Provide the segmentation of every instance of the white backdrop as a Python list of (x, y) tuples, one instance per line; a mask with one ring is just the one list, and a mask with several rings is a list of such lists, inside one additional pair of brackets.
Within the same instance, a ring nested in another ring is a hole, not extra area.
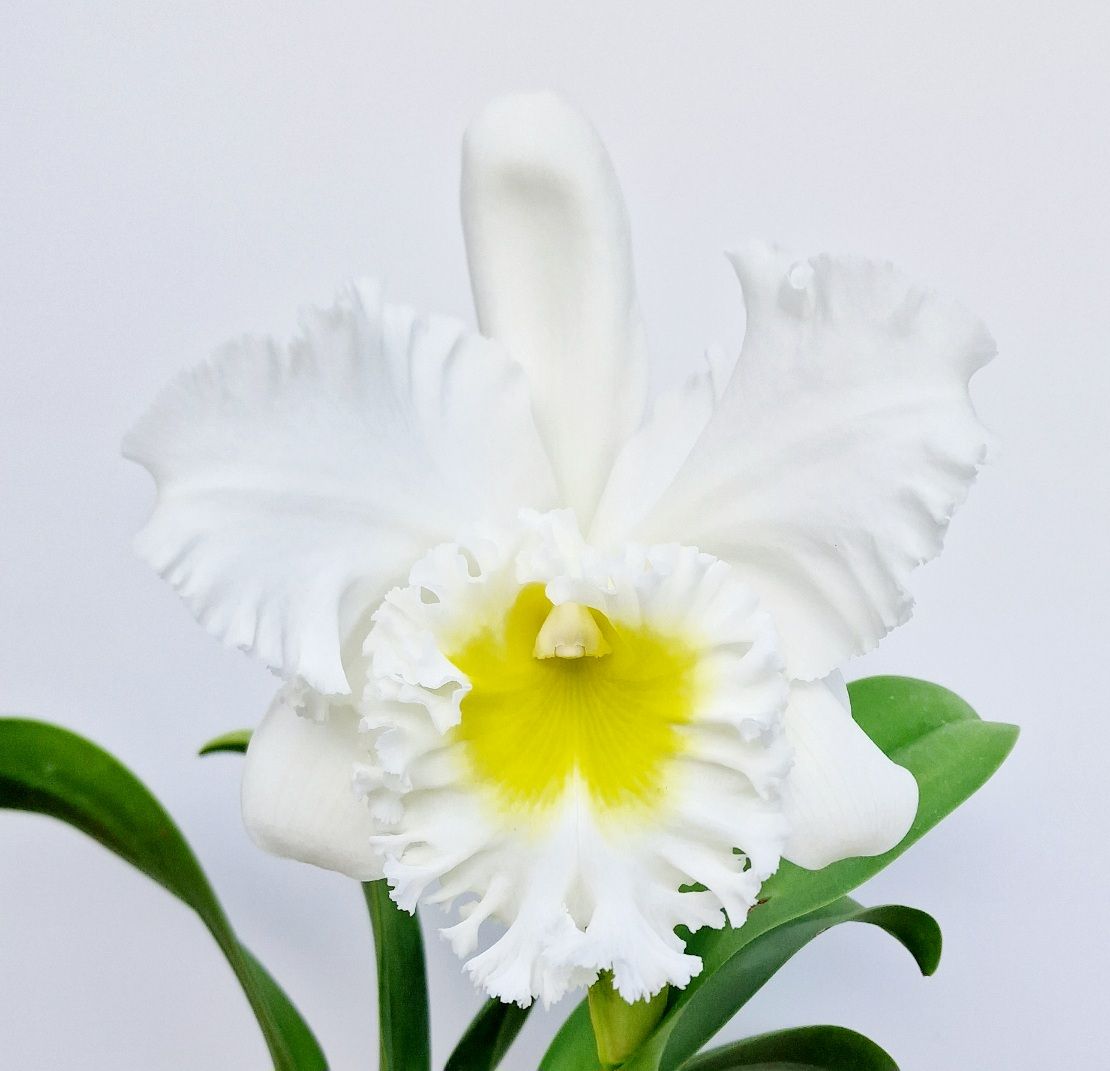
[[(0, 16), (0, 706), (76, 727), (117, 753), (158, 791), (196, 846), (242, 935), (270, 965), (314, 1025), (337, 1071), (375, 1066), (371, 953), (359, 890), (343, 878), (261, 856), (248, 842), (237, 817), (237, 758), (192, 758), (201, 740), (256, 721), (273, 686), (266, 672), (210, 640), (128, 547), (152, 500), (147, 475), (118, 458), (118, 439), (164, 380), (247, 329), (288, 334), (303, 301), (325, 301), (350, 274), (384, 275), (395, 298), (471, 317), (457, 207), (458, 142), (466, 120), (491, 96), (510, 89), (556, 87), (589, 111), (609, 144), (630, 203), (643, 305), (661, 376), (715, 339), (736, 348), (743, 318), (738, 292), (720, 250), (755, 235), (806, 253), (828, 249), (881, 255), (965, 302), (991, 325), (1003, 355), (977, 380), (977, 404), (1003, 446), (953, 525), (944, 558), (918, 575), (916, 618), (851, 673), (898, 672), (933, 678), (961, 692), (985, 716), (1024, 726), (1016, 755), (982, 794), (860, 894), (868, 902), (899, 900), (935, 912), (948, 939), (939, 975), (923, 980), (895, 943), (866, 927), (841, 928), (807, 948), (750, 1005), (729, 1035), (810, 1022), (840, 1022), (875, 1036), (910, 1070), (1094, 1066), (1105, 1053), (1108, 714), (1105, 697), (1108, 497), (1107, 364), (1110, 216), (1105, 57), (1110, 21), (1103, 2), (648, 2), (178, 3), (4, 2)], [(267, 1055), (229, 970), (197, 922), (168, 895), (80, 836), (49, 820), (0, 812), (0, 1065), (30, 1071), (265, 1069)], [(439, 1061), (478, 1002), (450, 953), (428, 929)], [(533, 1018), (509, 1068), (529, 1071), (567, 1004)]]

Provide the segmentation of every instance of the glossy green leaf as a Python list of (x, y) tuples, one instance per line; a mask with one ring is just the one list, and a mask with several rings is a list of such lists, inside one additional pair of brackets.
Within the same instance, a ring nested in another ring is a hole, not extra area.
[(431, 1056), (425, 963), (422, 937), (418, 918), (397, 907), (392, 901), (385, 879), (362, 883), (373, 930), (378, 984), (380, 1055), (380, 1071), (429, 1071)]
[[(946, 689), (913, 679), (885, 677), (858, 682), (850, 687), (854, 716), (875, 742), (896, 761), (910, 769), (918, 781), (921, 795), (917, 817), (907, 837), (894, 850), (879, 857), (846, 860), (814, 873), (784, 863), (779, 872), (763, 886), (760, 906), (754, 910), (745, 926), (738, 930), (702, 931), (690, 940), (690, 950), (703, 957), (704, 971), (679, 997), (656, 1033), (667, 1034), (688, 1005), (695, 1009), (706, 998), (699, 995), (732, 958), (760, 935), (831, 902), (877, 873), (980, 787), (999, 766), (1012, 747), (1017, 734), (1015, 727), (981, 722), (967, 704)], [(657, 1037), (649, 1044), (663, 1057)]]
[(196, 911), (223, 951), (252, 1007), (278, 1071), (322, 1071), (327, 1065), (317, 1042), (287, 997), (236, 937), (193, 852), (167, 813), (142, 783), (114, 757), (86, 739), (60, 727), (26, 719), (0, 718), (0, 806), (54, 816), (82, 831), (143, 872)]
[(475, 1016), (445, 1065), (445, 1071), (493, 1071), (499, 1064), (526, 1021), (531, 1010), (490, 998)]
[(773, 1032), (742, 1040), (697, 1056), (682, 1065), (682, 1071), (803, 1071), (898, 1071), (898, 1067), (891, 1057), (875, 1043), (857, 1032), (839, 1026), (810, 1026)]
[(540, 1064), (539, 1071), (598, 1071), (599, 1064), (596, 1043), (587, 1002), (583, 1000), (565, 1021), (553, 1039)]
[[(386, 881), (362, 883), (373, 931), (378, 981), (380, 1071), (427, 1071), (430, 1067), (430, 1038), (423, 942), (418, 919), (397, 908), (390, 898)], [(208, 742), (199, 751), (200, 756), (220, 752), (245, 753), (252, 734), (252, 730), (244, 729), (222, 734)], [(515, 1030), (505, 1043), (506, 1047), (515, 1035)]]
[(920, 793), (917, 816), (908, 834), (894, 849), (880, 856), (848, 859), (812, 872), (785, 862), (761, 889), (760, 902), (742, 928), (698, 932), (690, 942), (690, 950), (704, 958), (705, 970), (683, 994), (683, 999), (691, 999), (701, 983), (735, 952), (764, 932), (845, 895), (886, 867), (982, 786), (1001, 764), (1013, 746), (1018, 732), (1015, 726), (981, 721), (964, 701), (943, 687), (908, 678), (874, 677), (849, 685), (854, 718), (884, 752), (915, 775)]
[(203, 756), (216, 753), (245, 753), (253, 731), (249, 729), (242, 729), (228, 732), (211, 739), (199, 749), (198, 755)]
[(911, 908), (893, 905), (865, 909), (847, 896), (810, 914), (781, 925), (749, 943), (743, 951), (727, 960), (702, 986), (697, 1000), (678, 1006), (665, 1027), (655, 1033), (625, 1066), (630, 1071), (672, 1071), (699, 1050), (796, 952), (829, 928), (847, 922), (867, 923), (883, 929), (908, 949), (925, 975), (933, 973), (939, 961), (942, 939), (938, 925), (927, 913)]
[[(818, 871), (808, 871), (785, 862), (761, 890), (761, 902), (741, 929), (701, 930), (688, 941), (689, 949), (703, 958), (703, 972), (684, 990), (672, 996), (672, 1005), (647, 1046), (661, 1056), (657, 1038), (669, 1034), (686, 1004), (701, 1000), (697, 995), (723, 965), (763, 933), (835, 901), (882, 870), (983, 785), (1004, 761), (1018, 737), (1016, 726), (981, 721), (968, 704), (944, 687), (911, 678), (885, 676), (865, 679), (849, 685), (854, 718), (884, 752), (913, 773), (921, 790), (917, 817), (903, 842), (882, 856), (844, 860)], [(558, 1034), (555, 1041), (565, 1047), (573, 1060), (586, 1048), (579, 1031), (569, 1031), (564, 1041)], [(588, 1017), (584, 1001), (571, 1018)]]

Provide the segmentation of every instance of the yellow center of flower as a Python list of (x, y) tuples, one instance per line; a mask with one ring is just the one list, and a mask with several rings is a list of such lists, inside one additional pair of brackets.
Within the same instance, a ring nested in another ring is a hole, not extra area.
[(608, 808), (652, 805), (663, 789), (662, 774), (666, 761), (681, 750), (679, 727), (690, 720), (694, 706), (696, 652), (688, 644), (645, 628), (613, 624), (600, 612), (573, 603), (553, 608), (540, 584), (525, 586), (500, 624), (472, 636), (450, 659), (469, 679), (473, 688), (462, 701), (461, 718), (453, 737), (465, 745), (474, 778), (494, 791), (500, 803), (510, 808), (547, 806), (555, 802), (575, 776), (596, 803)]

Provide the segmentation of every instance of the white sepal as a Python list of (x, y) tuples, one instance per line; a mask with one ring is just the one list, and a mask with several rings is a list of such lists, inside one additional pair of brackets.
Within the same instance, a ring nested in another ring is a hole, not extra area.
[(818, 869), (844, 858), (882, 854), (899, 843), (911, 827), (917, 811), (918, 787), (912, 774), (886, 757), (853, 720), (843, 678), (835, 673), (823, 681), (792, 684), (786, 715), (786, 733), (794, 753), (794, 763), (787, 781), (784, 804), (791, 831), (784, 857), (808, 869)]
[(340, 872), (359, 880), (371, 880), (382, 876), (381, 860), (370, 843), (377, 827), (367, 803), (356, 794), (354, 780), (357, 763), (371, 760), (371, 740), (359, 732), (360, 714), (349, 705), (324, 701), (297, 682), (282, 688), (251, 739), (246, 756), (242, 785), (242, 806), (245, 825), (253, 840), (268, 852)]
[(641, 323), (637, 312), (628, 223), (622, 195), (605, 146), (586, 119), (552, 93), (502, 97), (490, 104), (469, 127), (463, 147), (462, 212), (475, 303), (482, 332), (502, 342), (527, 371), (537, 423), (553, 464), (563, 502), (588, 523), (619, 447), (642, 419), (646, 373)]

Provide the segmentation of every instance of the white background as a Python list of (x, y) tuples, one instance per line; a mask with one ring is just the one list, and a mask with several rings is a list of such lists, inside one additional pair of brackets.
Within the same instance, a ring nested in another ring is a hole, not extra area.
[[(911, 1071), (1096, 1066), (1105, 1056), (1108, 725), (1106, 694), (1108, 494), (1107, 367), (1110, 213), (1105, 65), (1110, 23), (1103, 2), (631, 3), (563, 2), (263, 3), (5, 3), (0, 18), (0, 467), (0, 706), (76, 727), (117, 753), (158, 791), (196, 846), (242, 935), (285, 984), (316, 1029), (337, 1071), (376, 1066), (371, 953), (359, 890), (343, 878), (261, 856), (248, 842), (237, 817), (237, 757), (192, 758), (211, 734), (256, 722), (274, 684), (262, 669), (211, 641), (128, 547), (152, 500), (147, 475), (118, 458), (118, 439), (168, 377), (244, 330), (290, 333), (300, 303), (325, 301), (348, 275), (376, 274), (417, 307), (471, 316), (457, 208), (458, 142), (466, 121), (490, 96), (511, 89), (557, 87), (590, 112), (609, 144), (630, 202), (642, 298), (658, 368), (666, 375), (713, 338), (737, 347), (743, 311), (721, 249), (755, 235), (807, 252), (829, 249), (885, 256), (977, 310), (994, 330), (1002, 355), (976, 382), (977, 404), (1003, 446), (953, 526), (943, 560), (919, 573), (917, 617), (850, 673), (903, 672), (948, 683), (988, 717), (1023, 725), (1015, 756), (983, 793), (861, 893), (866, 901), (905, 901), (936, 913), (948, 942), (939, 974), (923, 980), (896, 944), (868, 927), (842, 927), (803, 951), (748, 1007), (729, 1035), (810, 1022), (840, 1022), (875, 1036)], [(45, 819), (0, 813), (0, 1066), (23, 1070), (266, 1069), (266, 1053), (229, 970), (195, 919), (158, 888), (76, 833)], [(428, 932), (439, 1062), (478, 1001), (444, 945)], [(529, 1071), (567, 1004), (532, 1020), (508, 1067)]]

